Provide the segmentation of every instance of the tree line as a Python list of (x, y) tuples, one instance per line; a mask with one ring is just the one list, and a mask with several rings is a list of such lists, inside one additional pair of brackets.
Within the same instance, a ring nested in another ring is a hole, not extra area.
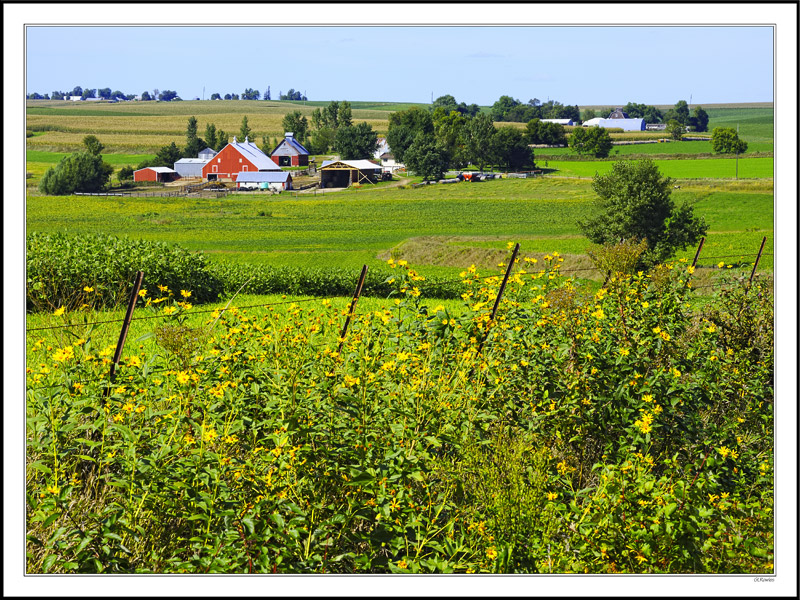
[[(65, 97), (78, 96), (83, 100), (92, 99), (115, 100), (125, 100), (129, 101), (137, 99), (137, 95), (124, 93), (118, 90), (111, 90), (111, 88), (84, 88), (76, 85), (72, 90), (64, 91), (55, 90), (48, 94), (43, 94), (36, 92), (26, 94), (26, 99), (35, 100), (60, 100)], [(140, 101), (180, 101), (184, 100), (173, 90), (160, 90), (156, 88), (151, 91), (146, 89), (139, 96)], [(227, 93), (223, 95), (217, 92), (211, 94), (210, 100), (262, 100), (262, 94), (258, 89), (247, 88), (241, 93)], [(282, 90), (279, 94), (279, 100), (307, 101), (307, 96), (291, 88), (285, 95)], [(263, 100), (272, 100), (270, 86), (267, 87), (263, 94)]]

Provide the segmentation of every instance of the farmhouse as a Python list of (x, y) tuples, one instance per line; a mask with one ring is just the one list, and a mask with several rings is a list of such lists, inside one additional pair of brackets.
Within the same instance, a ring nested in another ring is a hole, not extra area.
[(242, 172), (238, 174), (236, 179), (237, 189), (259, 189), (277, 191), (292, 190), (292, 178), (290, 173), (281, 171), (282, 172)]
[(358, 160), (332, 160), (324, 161), (320, 167), (320, 188), (347, 187), (352, 183), (375, 183), (381, 176), (382, 167), (366, 159)]
[(385, 138), (378, 138), (378, 147), (373, 156), (374, 160), (380, 161), (383, 172), (393, 172), (400, 169), (404, 169), (406, 165), (397, 162)]
[(239, 172), (280, 171), (280, 167), (255, 144), (246, 137), (244, 143), (239, 143), (234, 135), (233, 141), (229, 143), (217, 154), (203, 166), (201, 176), (209, 181), (217, 181), (222, 180), (235, 181)]
[(308, 166), (309, 160), (309, 151), (300, 144), (293, 136), (293, 132), (286, 132), (285, 137), (271, 153), (272, 160), (279, 166)]
[(141, 181), (164, 182), (172, 181), (179, 178), (180, 176), (175, 170), (167, 167), (147, 167), (145, 168), (134, 171), (134, 181), (137, 182)]

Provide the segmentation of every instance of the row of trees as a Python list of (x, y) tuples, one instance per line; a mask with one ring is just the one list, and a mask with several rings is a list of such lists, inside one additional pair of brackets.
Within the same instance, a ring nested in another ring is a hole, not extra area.
[(544, 103), (535, 97), (524, 104), (511, 96), (503, 95), (493, 105), (490, 113), (493, 120), (503, 122), (528, 122), (534, 119), (571, 119), (576, 122), (581, 120), (580, 111), (577, 105), (572, 106), (564, 105), (557, 101), (551, 99)]
[[(77, 86), (70, 91), (63, 92), (56, 89), (49, 94), (42, 94), (35, 92), (27, 94), (25, 98), (35, 100), (60, 100), (67, 96), (80, 96), (83, 100), (96, 98), (108, 100), (136, 100), (136, 94), (126, 94), (118, 90), (113, 91), (109, 88), (84, 88)], [(210, 100), (258, 100), (262, 98), (262, 94), (257, 89), (247, 88), (241, 94), (235, 93), (227, 93), (223, 95), (217, 92), (211, 94)], [(145, 90), (140, 96), (141, 101), (151, 101), (157, 99), (161, 101), (178, 101), (182, 100), (175, 91), (169, 90), (159, 91), (156, 87), (153, 91)], [(279, 92), (279, 100), (305, 101), (308, 97), (291, 88), (286, 94)], [(271, 100), (270, 85), (263, 94), (263, 100)]]

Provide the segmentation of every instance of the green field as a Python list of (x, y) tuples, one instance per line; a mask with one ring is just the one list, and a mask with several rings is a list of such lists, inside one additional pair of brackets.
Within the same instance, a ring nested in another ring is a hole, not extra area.
[[(662, 174), (677, 179), (732, 179), (736, 178), (737, 158), (711, 158), (709, 159), (655, 160)], [(557, 170), (554, 174), (573, 177), (592, 177), (597, 173), (603, 174), (611, 170), (613, 166), (613, 161), (563, 161), (553, 160), (547, 162), (547, 168)], [(738, 159), (738, 178), (745, 179), (773, 178), (774, 170), (774, 159), (767, 157)], [(543, 167), (542, 163), (536, 166)]]
[[(65, 203), (63, 198), (30, 196), (27, 207), (27, 230), (105, 233), (179, 244), (191, 250), (201, 250), (219, 259), (261, 264), (359, 268), (363, 264), (379, 266), (393, 248), (429, 274), (449, 273), (473, 263), (491, 266), (508, 241), (519, 241), (526, 253), (558, 252), (582, 256), (589, 244), (575, 223), (591, 213), (591, 180), (547, 178), (525, 180), (505, 180), (424, 187), (416, 189), (383, 188), (295, 198), (291, 196), (232, 195), (223, 200), (147, 198), (72, 197)], [(730, 182), (688, 184), (675, 192), (674, 199), (695, 202), (695, 209), (711, 226), (704, 254), (754, 254), (764, 234), (772, 245), (773, 199), (771, 183)], [(771, 268), (771, 258), (765, 257), (762, 267)], [(575, 255), (573, 264), (586, 265)], [(497, 249), (492, 253), (480, 252), (488, 247)]]
[[(627, 158), (637, 155), (658, 155), (652, 158), (668, 158), (691, 157), (701, 154), (713, 155), (711, 141), (687, 141), (675, 142), (669, 142), (621, 145), (614, 145), (610, 154), (610, 159), (621, 158)], [(539, 148), (535, 149), (537, 165), (550, 157), (576, 156), (573, 150), (567, 147), (561, 148)], [(774, 146), (771, 142), (748, 142), (747, 154), (758, 153), (773, 153)]]

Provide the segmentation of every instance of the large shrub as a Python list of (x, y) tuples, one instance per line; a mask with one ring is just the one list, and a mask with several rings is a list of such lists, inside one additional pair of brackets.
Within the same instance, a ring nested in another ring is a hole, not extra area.
[(223, 288), (222, 283), (209, 271), (206, 259), (202, 254), (190, 252), (178, 246), (140, 240), (129, 240), (112, 236), (87, 234), (74, 236), (61, 233), (30, 233), (27, 238), (26, 266), (27, 270), (27, 310), (50, 310), (61, 307), (71, 310), (85, 304), (95, 308), (115, 306), (125, 302), (136, 272), (140, 270), (144, 272), (144, 288), (162, 285), (174, 290), (191, 290), (193, 299), (199, 302), (216, 300)]
[(98, 192), (104, 187), (113, 171), (113, 167), (103, 161), (99, 155), (84, 151), (66, 156), (54, 167), (49, 168), (43, 176), (39, 186), (41, 192), (51, 195), (66, 195), (76, 192)]

